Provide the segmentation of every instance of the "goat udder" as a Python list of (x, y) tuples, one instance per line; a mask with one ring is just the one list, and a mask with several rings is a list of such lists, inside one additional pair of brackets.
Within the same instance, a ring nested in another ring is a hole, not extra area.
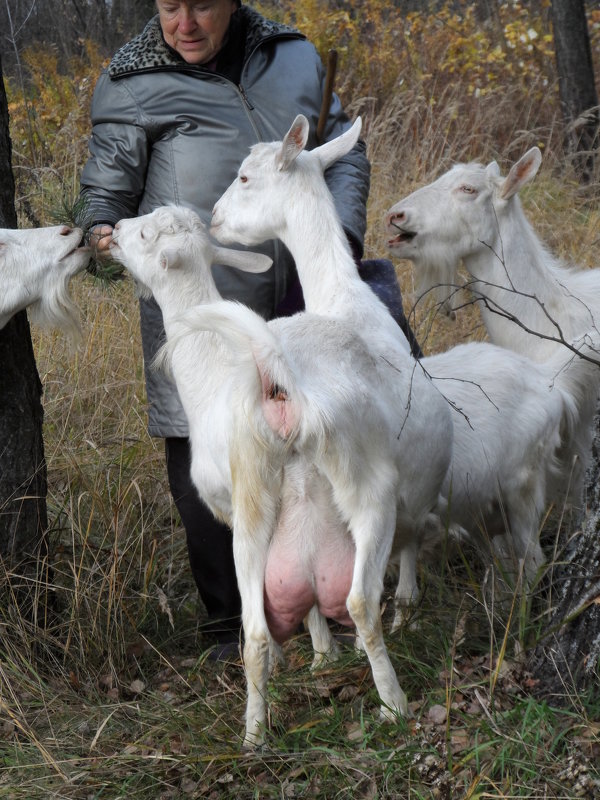
[(264, 604), (266, 620), (271, 634), (277, 643), (281, 644), (296, 633), (300, 624), (314, 603), (314, 593), (308, 581), (297, 582), (284, 580), (280, 577), (278, 582), (266, 579), (264, 590)]
[(265, 573), (264, 595), (265, 613), (270, 631), (274, 639), (280, 644), (296, 632), (299, 625), (313, 605), (317, 605), (322, 615), (343, 625), (354, 626), (346, 606), (346, 601), (351, 587), (354, 567), (354, 547), (346, 538), (330, 541), (323, 547), (318, 547), (314, 556), (315, 565), (314, 570), (304, 562), (302, 556), (289, 539), (280, 541), (276, 537), (270, 550)]

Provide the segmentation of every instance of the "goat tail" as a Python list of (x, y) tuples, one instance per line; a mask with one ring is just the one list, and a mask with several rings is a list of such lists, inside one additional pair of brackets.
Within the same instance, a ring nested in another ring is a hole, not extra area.
[(298, 382), (293, 370), (287, 359), (279, 341), (262, 317), (241, 303), (230, 301), (222, 301), (194, 307), (178, 317), (178, 322), (191, 331), (208, 331), (221, 337), (229, 348), (232, 358), (240, 365), (251, 366), (255, 387), (260, 393), (260, 403), (264, 418), (271, 429), (283, 439), (290, 439), (298, 434), (302, 415), (301, 411), (306, 405), (298, 388)]
[(295, 379), (284, 358), (279, 342), (263, 318), (242, 303), (222, 300), (212, 303), (196, 306), (178, 315), (177, 321), (191, 332), (211, 332), (221, 337), (229, 349), (234, 360), (244, 363), (251, 359), (259, 365), (263, 363), (267, 364), (273, 381), (291, 388), (295, 385)]
[(223, 337), (228, 346), (234, 353), (238, 353), (243, 356), (256, 341), (268, 341), (273, 347), (277, 346), (277, 341), (262, 317), (242, 303), (228, 300), (220, 300), (214, 302), (195, 306), (183, 312), (177, 316), (177, 322), (182, 324), (191, 331), (206, 331), (216, 333)]

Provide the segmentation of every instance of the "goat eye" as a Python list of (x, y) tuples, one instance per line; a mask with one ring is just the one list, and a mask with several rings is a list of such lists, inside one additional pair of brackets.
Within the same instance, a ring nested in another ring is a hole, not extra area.
[(459, 190), (461, 192), (465, 194), (471, 195), (476, 194), (476, 190), (473, 186), (467, 185), (462, 185)]
[(248, 181), (248, 180), (247, 176), (243, 175), (240, 175), (239, 178), (240, 182), (243, 183), (247, 183)]

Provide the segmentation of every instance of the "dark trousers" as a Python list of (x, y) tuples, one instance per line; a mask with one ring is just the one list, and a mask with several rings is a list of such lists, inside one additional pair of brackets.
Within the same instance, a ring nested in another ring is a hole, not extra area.
[(191, 480), (190, 471), (191, 457), (189, 440), (185, 438), (166, 438), (165, 449), (168, 478), (171, 492), (185, 529), (191, 570), (201, 598), (207, 610), (208, 620), (203, 630), (214, 634), (221, 642), (238, 636), (241, 623), (241, 602), (237, 586), (232, 547), (233, 536), (230, 528), (216, 519), (200, 498)]

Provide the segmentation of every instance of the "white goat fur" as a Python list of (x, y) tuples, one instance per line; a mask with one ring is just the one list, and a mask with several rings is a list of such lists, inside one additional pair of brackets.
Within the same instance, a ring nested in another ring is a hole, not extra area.
[[(211, 231), (221, 242), (239, 241), (252, 246), (268, 238), (280, 238), (294, 255), (308, 311), (348, 321), (365, 339), (373, 355), (396, 369), (397, 394), (386, 401), (409, 409), (408, 416), (422, 437), (408, 459), (402, 431), (398, 434), (397, 465), (400, 473), (408, 469), (409, 484), (421, 467), (411, 469), (411, 458), (430, 460), (439, 445), (440, 420), (445, 431), (444, 448), (453, 430), (454, 446), (438, 509), (446, 522), (458, 523), (474, 532), (482, 521), (492, 534), (505, 529), (507, 518), (511, 536), (502, 536), (493, 543), (508, 570), (512, 564), (511, 555), (524, 564), (527, 577), (532, 579), (543, 558), (538, 541), (538, 523), (547, 499), (548, 486), (556, 477), (557, 453), (572, 424), (573, 406), (570, 390), (581, 382), (581, 373), (596, 368), (588, 363), (559, 374), (554, 366), (539, 366), (521, 357), (486, 344), (470, 344), (415, 364), (408, 354), (408, 343), (388, 312), (359, 277), (323, 176), (324, 169), (340, 155), (340, 138), (309, 152), (303, 150), (307, 136), (307, 120), (298, 116), (283, 142), (256, 145), (239, 169), (238, 176), (215, 206)], [(416, 593), (415, 540), (399, 537), (400, 578), (396, 598), (399, 610)], [(435, 385), (455, 409), (450, 417), (447, 408), (433, 424), (428, 414), (433, 406), (440, 415), (439, 402), (433, 398)], [(429, 372), (434, 379), (430, 386), (423, 384), (422, 377)], [(354, 142), (360, 128), (358, 120), (354, 127)]]
[[(452, 296), (458, 287), (457, 270), (461, 260), (471, 277), (466, 285), (476, 298), (490, 339), (494, 343), (522, 354), (537, 362), (547, 362), (561, 352), (566, 364), (572, 355), (566, 347), (589, 332), (596, 340), (600, 311), (600, 269), (584, 270), (568, 269), (552, 256), (540, 240), (525, 216), (518, 195), (519, 190), (534, 177), (541, 163), (541, 153), (536, 146), (522, 156), (503, 178), (496, 161), (484, 166), (477, 163), (457, 164), (434, 182), (417, 190), (392, 206), (385, 216), (386, 229), (390, 235), (388, 246), (392, 254), (413, 261), (419, 289), (424, 292), (435, 286), (436, 298), (450, 310)], [(600, 381), (600, 369), (591, 370), (574, 395), (577, 413), (572, 441), (565, 451), (563, 470), (565, 484), (572, 481), (571, 499), (579, 499), (583, 477), (590, 453), (591, 427)]]
[(34, 321), (44, 325), (58, 327), (72, 334), (79, 330), (77, 310), (70, 297), (68, 287), (70, 278), (85, 267), (89, 259), (89, 250), (79, 247), (83, 231), (63, 226), (54, 226), (44, 228), (19, 230), (11, 229), (0, 229), (0, 283), (2, 287), (0, 298), (0, 329), (4, 327), (13, 315), (28, 306)]
[[(209, 268), (213, 261), (243, 268), (249, 254), (212, 247), (197, 215), (186, 209), (165, 208), (134, 220), (122, 220), (115, 228), (112, 252), (156, 298), (163, 314), (170, 365), (189, 422), (192, 451), (191, 475), (195, 485), (214, 513), (231, 523), (245, 637), (244, 658), (248, 689), (245, 744), (251, 746), (260, 742), (266, 719), (265, 701), (269, 649), (275, 649), (266, 621), (263, 597), (269, 553), (282, 542), (295, 544), (299, 560), (312, 570), (321, 550), (336, 536), (354, 544), (354, 565), (347, 606), (369, 658), (385, 717), (407, 712), (407, 704), (388, 657), (381, 627), (379, 601), (395, 528), (398, 474), (390, 444), (405, 424), (411, 464), (415, 466), (414, 481), (404, 480), (405, 505), (399, 514), (419, 531), (435, 502), (447, 463), (429, 478), (428, 455), (418, 462), (412, 418), (401, 403), (392, 412), (385, 401), (394, 370), (373, 356), (347, 324), (306, 314), (267, 323), (243, 305), (221, 302)], [(308, 614), (316, 650), (332, 648), (330, 634), (317, 608)], [(283, 399), (273, 397), (284, 387)]]
[(399, 475), (396, 547), (400, 567), (395, 625), (399, 624), (402, 610), (416, 594), (416, 558), (425, 530), (419, 531), (419, 516), (404, 510), (421, 504), (421, 511), (439, 509), (440, 498), (437, 494), (447, 473), (452, 451), (452, 424), (449, 406), (411, 355), (408, 343), (385, 306), (360, 278), (331, 196), (323, 177), (324, 169), (354, 147), (360, 132), (360, 121), (342, 135), (311, 152), (304, 150), (308, 132), (307, 119), (300, 115), (282, 142), (256, 144), (239, 169), (238, 176), (214, 206), (211, 231), (223, 243), (240, 242), (248, 246), (272, 238), (280, 238), (293, 255), (302, 287), (307, 311), (327, 319), (346, 322), (363, 339), (375, 359), (389, 371), (386, 393), (380, 397), (395, 420), (392, 444)]

